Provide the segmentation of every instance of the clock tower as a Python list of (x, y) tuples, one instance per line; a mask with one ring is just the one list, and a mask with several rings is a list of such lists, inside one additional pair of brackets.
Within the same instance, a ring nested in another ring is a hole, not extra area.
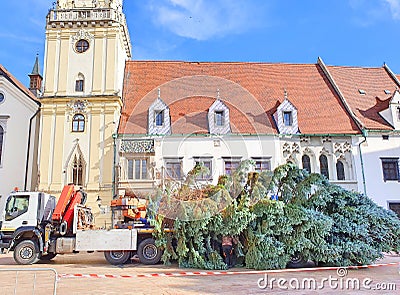
[(98, 225), (109, 225), (110, 215), (106, 207), (96, 205), (96, 201), (102, 200), (103, 205), (109, 205), (114, 193), (113, 188), (114, 170), (113, 166), (114, 150), (114, 141), (113, 136), (117, 130), (122, 104), (122, 95), (125, 61), (131, 58), (131, 46), (129, 34), (124, 14), (122, 10), (122, 0), (58, 0), (47, 15), (44, 69), (44, 84), (41, 97), (42, 113), (39, 170), (39, 189), (58, 195), (65, 184), (72, 183), (82, 187), (88, 194), (87, 204), (93, 208)]

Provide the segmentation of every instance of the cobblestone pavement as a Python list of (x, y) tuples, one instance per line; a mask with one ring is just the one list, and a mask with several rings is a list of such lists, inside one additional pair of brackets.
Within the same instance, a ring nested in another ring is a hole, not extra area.
[[(400, 294), (400, 278), (399, 271), (400, 255), (387, 255), (384, 259), (377, 262), (390, 265), (354, 270), (349, 270), (338, 273), (337, 270), (287, 270), (277, 272), (253, 273), (249, 269), (239, 268), (229, 269), (236, 274), (224, 274), (220, 275), (212, 274), (205, 275), (202, 270), (180, 269), (175, 265), (169, 266), (160, 265), (152, 266), (145, 266), (134, 262), (123, 266), (111, 266), (105, 260), (102, 253), (90, 253), (71, 255), (59, 255), (52, 261), (48, 263), (40, 263), (33, 266), (24, 266), (16, 265), (12, 258), (12, 253), (0, 256), (0, 294), (51, 294), (54, 281), (54, 274), (48, 271), (32, 271), (32, 267), (41, 269), (52, 268), (56, 270), (59, 276), (57, 284), (57, 294), (157, 294), (286, 294)], [(198, 275), (189, 272), (200, 272)]]

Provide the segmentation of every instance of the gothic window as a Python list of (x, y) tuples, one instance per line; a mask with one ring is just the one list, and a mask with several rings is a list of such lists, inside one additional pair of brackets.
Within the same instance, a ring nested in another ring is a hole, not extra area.
[(0, 164), (1, 166), (3, 155), (3, 142), (4, 134), (4, 130), (2, 126), (0, 126)]
[(89, 42), (87, 40), (83, 39), (76, 41), (75, 47), (77, 52), (80, 53), (86, 52), (89, 48)]
[(320, 161), (320, 173), (325, 176), (325, 177), (329, 179), (329, 174), (328, 161), (326, 156), (325, 155), (321, 155), (319, 159)]
[(83, 177), (84, 163), (81, 156), (79, 156), (75, 155), (74, 158), (72, 169), (72, 181), (74, 185), (83, 186)]
[(336, 164), (337, 178), (339, 180), (345, 180), (345, 176), (344, 165), (342, 161), (338, 161)]
[(307, 155), (303, 155), (302, 158), (302, 165), (303, 169), (307, 171), (309, 173), (311, 173), (311, 166), (310, 157)]
[(72, 132), (84, 132), (85, 128), (85, 117), (81, 114), (75, 114), (72, 121)]

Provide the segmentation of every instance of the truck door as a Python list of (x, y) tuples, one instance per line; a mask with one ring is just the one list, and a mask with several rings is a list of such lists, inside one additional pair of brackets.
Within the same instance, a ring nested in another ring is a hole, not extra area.
[(7, 231), (11, 232), (22, 226), (36, 226), (36, 209), (33, 205), (31, 200), (30, 195), (17, 194), (15, 195), (11, 195), (7, 200), (5, 208), (3, 224), (2, 225), (2, 231), (8, 232)]

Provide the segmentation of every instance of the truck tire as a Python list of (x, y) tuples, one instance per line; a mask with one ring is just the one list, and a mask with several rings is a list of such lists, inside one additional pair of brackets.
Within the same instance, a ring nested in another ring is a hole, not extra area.
[(131, 256), (131, 255), (130, 251), (105, 251), (104, 254), (105, 258), (110, 264), (115, 265), (119, 265), (123, 264), (127, 262)]
[(162, 255), (162, 251), (155, 244), (155, 240), (151, 238), (149, 238), (144, 240), (139, 244), (137, 252), (139, 259), (142, 264), (151, 265), (157, 264), (160, 260)]
[(46, 261), (49, 261), (53, 259), (55, 256), (56, 258), (57, 253), (49, 253), (45, 255), (42, 255), (40, 258), (40, 260)]
[(24, 240), (19, 243), (16, 246), (13, 253), (14, 259), (18, 264), (27, 265), (37, 263), (39, 260), (39, 253), (38, 249), (36, 245), (33, 241), (29, 240)]

